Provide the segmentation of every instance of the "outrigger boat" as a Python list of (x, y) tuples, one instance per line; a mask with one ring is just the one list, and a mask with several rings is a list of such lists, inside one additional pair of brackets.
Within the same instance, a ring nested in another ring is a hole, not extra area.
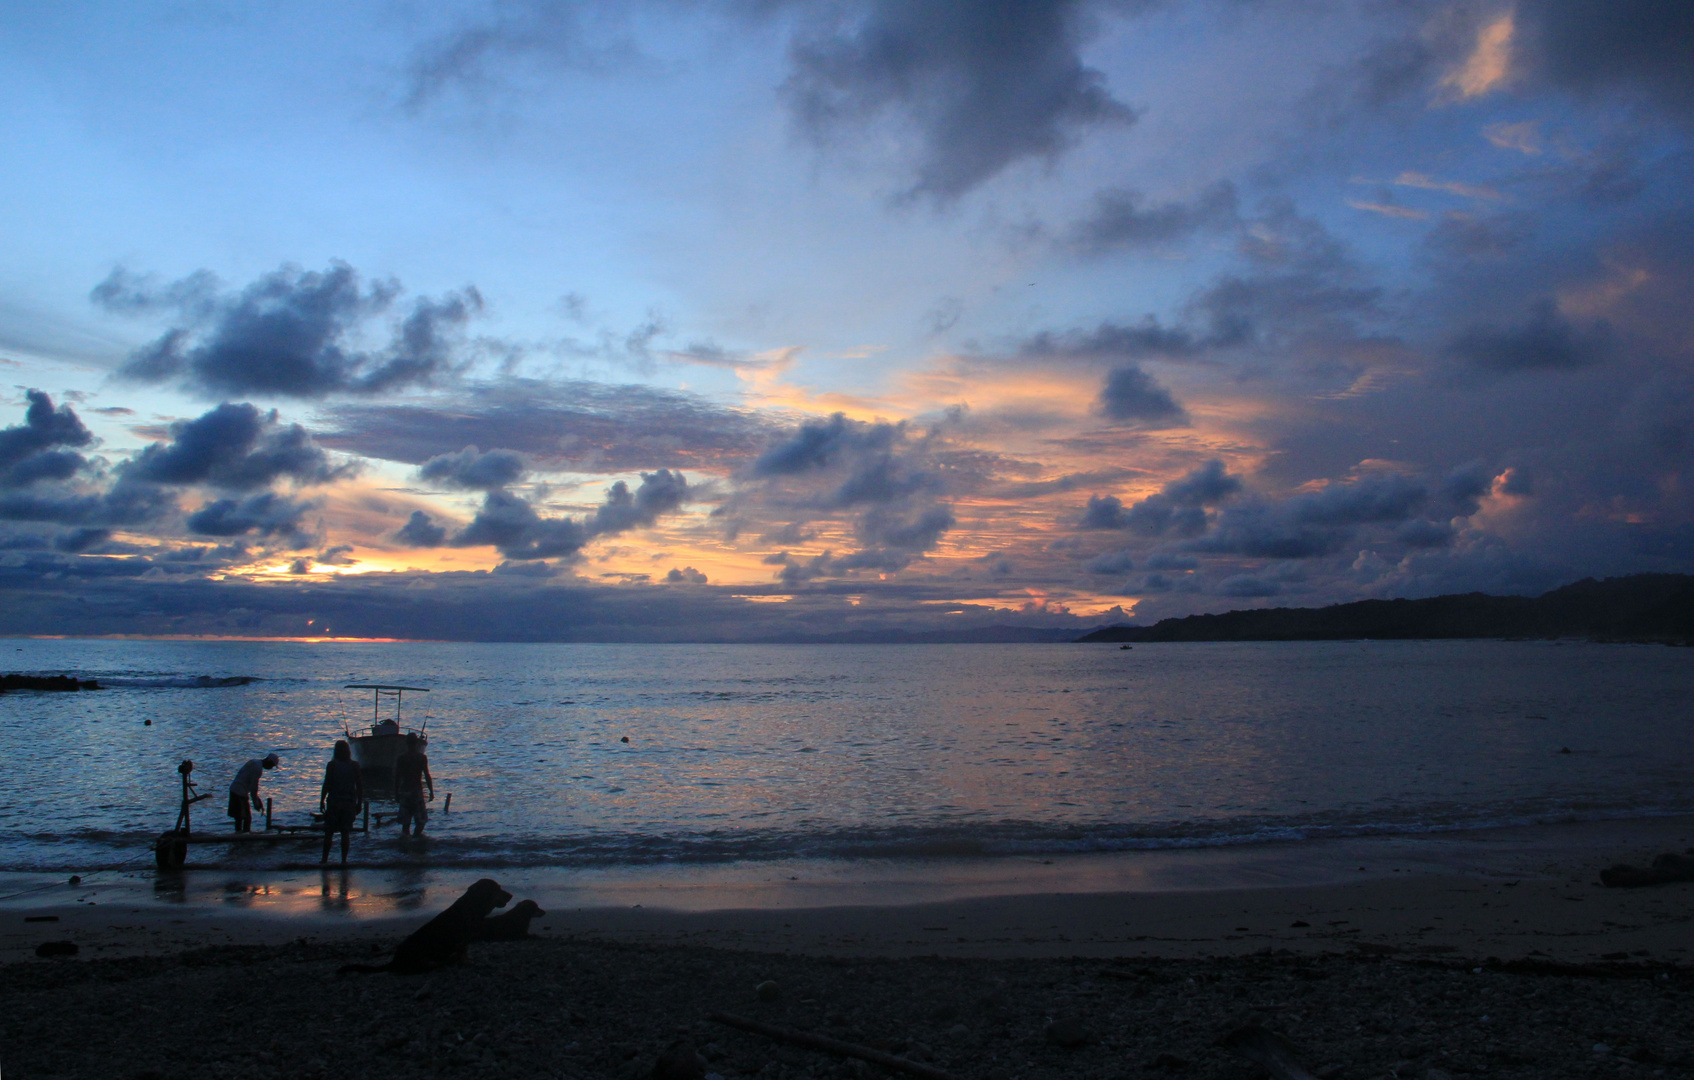
[[(427, 747), (427, 717), (423, 727), (412, 731), (402, 729), (401, 710), (404, 692), (429, 692), (428, 688), (373, 684), (348, 684), (345, 689), (368, 689), (373, 691), (373, 722), (367, 733), (355, 735), (349, 730), (347, 735), (354, 756), (360, 766), (367, 792), (392, 798), (394, 794), (394, 768), (396, 759), (406, 750), (408, 735), (417, 735), (420, 751)], [(392, 719), (380, 717), (380, 707), (384, 698), (393, 698), (395, 709)]]

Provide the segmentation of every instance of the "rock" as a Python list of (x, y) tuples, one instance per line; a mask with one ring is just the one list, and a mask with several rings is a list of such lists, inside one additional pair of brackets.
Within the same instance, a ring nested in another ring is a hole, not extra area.
[(953, 1038), (962, 1038), (970, 1035), (970, 1030), (968, 1026), (960, 1022), (947, 1030), (947, 1035)]
[(1180, 1071), (1188, 1069), (1191, 1064), (1188, 1060), (1170, 1052), (1162, 1052), (1144, 1067), (1150, 1071)]
[(757, 984), (756, 991), (757, 996), (760, 1001), (773, 1002), (780, 1000), (781, 996), (781, 990), (777, 983), (771, 980), (767, 980)]
[(1603, 1042), (1598, 1042), (1592, 1047), (1592, 1052), (1597, 1055), (1608, 1055), (1613, 1052), (1613, 1048), (1609, 1045)]
[(76, 943), (69, 941), (48, 941), (38, 945), (35, 950), (35, 954), (39, 957), (47, 958), (76, 955), (80, 950)]
[(1052, 1021), (1045, 1027), (1045, 1039), (1051, 1044), (1069, 1049), (1088, 1045), (1096, 1041), (1096, 1035), (1080, 1021), (1074, 1018), (1064, 1017)]
[(1424, 1076), (1424, 1080), (1452, 1080), (1451, 1075), (1445, 1071), (1437, 1068), (1432, 1067), (1425, 1071)]
[(653, 1080), (705, 1080), (705, 1062), (688, 1039), (677, 1039), (657, 1059), (650, 1074)]

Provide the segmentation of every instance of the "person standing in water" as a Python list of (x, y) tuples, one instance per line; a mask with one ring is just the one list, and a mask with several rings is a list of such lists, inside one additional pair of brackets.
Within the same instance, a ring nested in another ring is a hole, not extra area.
[(345, 740), (336, 740), (332, 760), (327, 764), (320, 794), (320, 810), (324, 816), (324, 835), (321, 862), (327, 863), (333, 836), (338, 831), (341, 835), (341, 863), (346, 864), (350, 842), (350, 833), (364, 798), (360, 766), (352, 758), (349, 743)]
[(234, 830), (239, 833), (251, 831), (253, 810), (262, 810), (264, 805), (259, 795), (259, 785), (264, 771), (275, 768), (279, 762), (278, 756), (273, 752), (261, 759), (249, 759), (238, 771), (229, 789), (228, 816), (234, 820)]
[(433, 780), (429, 770), (427, 756), (421, 751), (419, 735), (410, 732), (406, 737), (406, 750), (395, 759), (395, 784), (398, 807), (398, 817), (403, 837), (412, 835), (415, 822), (415, 834), (421, 836), (428, 817), (425, 794), (426, 784), (428, 789), (427, 801), (434, 801)]

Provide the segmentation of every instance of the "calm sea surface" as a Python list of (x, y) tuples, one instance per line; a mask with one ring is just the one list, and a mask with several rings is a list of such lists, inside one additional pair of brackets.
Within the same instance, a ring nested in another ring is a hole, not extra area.
[[(988, 646), (714, 646), (338, 644), (0, 640), (0, 671), (80, 674), (111, 686), (101, 692), (0, 694), (0, 870), (76, 870), (143, 857), (176, 816), (178, 761), (191, 757), (208, 800), (195, 808), (197, 828), (223, 829), (227, 783), (242, 761), (275, 749), (284, 763), (263, 781), (280, 823), (305, 823), (334, 739), (370, 720), (370, 695), (342, 684), (373, 682), (432, 687), (406, 699), (407, 724), (427, 723), (437, 793), (454, 795), (450, 815), (437, 798), (429, 842), (403, 851), (391, 828), (355, 841), (361, 863), (501, 866), (582, 866), (750, 859), (902, 857), (1120, 850), (1471, 828), (1502, 824), (1694, 811), (1694, 650), (1548, 643), (1466, 642)], [(196, 849), (195, 860), (256, 867), (292, 857), (267, 850)], [(255, 678), (245, 686), (193, 687), (198, 676)]]

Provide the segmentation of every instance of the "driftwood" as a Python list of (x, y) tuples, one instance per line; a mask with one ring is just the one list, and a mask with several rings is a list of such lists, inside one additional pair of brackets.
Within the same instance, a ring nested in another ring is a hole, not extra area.
[(751, 1032), (794, 1045), (860, 1059), (927, 1080), (955, 1080), (952, 1074), (940, 1069), (868, 1047), (802, 1031), (769, 1024), (722, 1012), (713, 1012), (707, 1017), (711, 1021)]
[(1219, 1040), (1217, 1044), (1261, 1066), (1276, 1080), (1315, 1080), (1312, 1074), (1303, 1067), (1296, 1058), (1292, 1049), (1282, 1037), (1256, 1024), (1250, 1024), (1230, 1032)]
[(1602, 883), (1609, 887), (1638, 887), (1672, 883), (1694, 881), (1694, 857), (1667, 853), (1655, 857), (1649, 868), (1641, 868), (1625, 864), (1619, 864), (1601, 871), (1600, 876)]

